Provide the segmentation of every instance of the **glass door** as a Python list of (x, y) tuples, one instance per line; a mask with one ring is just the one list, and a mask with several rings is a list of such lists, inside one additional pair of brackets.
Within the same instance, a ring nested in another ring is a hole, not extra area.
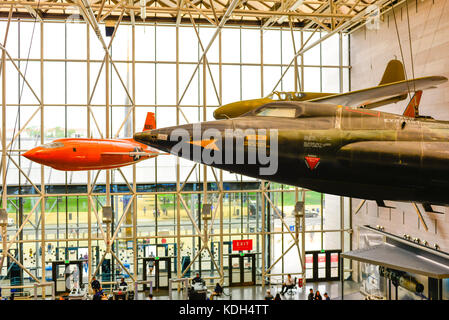
[(238, 255), (230, 255), (229, 258), (229, 286), (238, 286), (242, 283), (240, 268), (240, 256)]
[(314, 255), (310, 253), (306, 253), (305, 258), (305, 262), (306, 278), (307, 280), (312, 279), (313, 279), (313, 257)]
[(255, 285), (255, 254), (246, 254), (243, 256), (241, 256), (242, 263), (242, 267), (243, 281), (242, 285)]
[(170, 267), (169, 268), (170, 262), (170, 258), (161, 258), (156, 262), (157, 266), (156, 271), (158, 280), (157, 283), (158, 290), (160, 288), (168, 288), (169, 271)]
[(318, 276), (317, 274), (318, 281), (325, 281), (326, 279), (326, 253), (318, 253), (317, 256), (317, 260)]
[(156, 268), (156, 290), (163, 289), (168, 289), (168, 281), (171, 277), (171, 258), (167, 257), (163, 257), (165, 258), (160, 258), (155, 260)]
[(340, 253), (338, 252), (328, 252), (330, 264), (329, 272), (328, 277), (329, 278), (332, 280), (339, 280), (340, 278), (339, 267), (340, 257)]
[(314, 251), (306, 252), (305, 258), (306, 272), (306, 280), (314, 282), (323, 281), (335, 281), (340, 279), (339, 269), (340, 257), (340, 250), (330, 250), (328, 251)]
[(255, 264), (255, 254), (248, 254), (240, 255), (234, 254), (229, 256), (229, 286), (240, 286), (255, 285), (255, 273), (256, 269)]

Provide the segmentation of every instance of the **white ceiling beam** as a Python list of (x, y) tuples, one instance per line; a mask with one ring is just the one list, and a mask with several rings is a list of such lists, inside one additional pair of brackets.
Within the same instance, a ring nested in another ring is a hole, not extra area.
[(43, 21), (43, 19), (41, 13), (40, 13), (31, 6), (29, 5), (24, 5), (24, 6), (30, 14), (33, 17), (41, 22)]

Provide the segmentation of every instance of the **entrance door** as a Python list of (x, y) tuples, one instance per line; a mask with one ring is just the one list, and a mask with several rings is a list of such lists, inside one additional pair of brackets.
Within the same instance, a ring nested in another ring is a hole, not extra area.
[(56, 283), (55, 294), (59, 294), (69, 292), (74, 288), (80, 288), (82, 281), (83, 274), (82, 265), (83, 261), (78, 260), (74, 261), (56, 261), (52, 262), (52, 281)]
[(238, 255), (229, 255), (229, 286), (239, 286), (242, 282), (241, 278), (240, 265), (240, 256)]
[(339, 265), (340, 261), (339, 257), (341, 250), (331, 250), (329, 251), (312, 251), (306, 252), (306, 280), (315, 282), (324, 281), (335, 281), (340, 279), (339, 270)]
[[(144, 272), (143, 275), (143, 280), (145, 281), (154, 279), (153, 288), (156, 290), (168, 290), (168, 281), (171, 277), (171, 257), (160, 257), (158, 258), (144, 258), (143, 261)], [(154, 267), (151, 275), (149, 271), (151, 263)], [(146, 291), (149, 286), (146, 284), (144, 284), (144, 289)]]
[(169, 257), (172, 259), (172, 263), (174, 266), (174, 271), (176, 274), (177, 270), (177, 254), (176, 256), (177, 250), (177, 244), (175, 243), (165, 243), (161, 244), (157, 244), (156, 247), (157, 252), (157, 256), (162, 257)]
[(235, 254), (229, 255), (229, 286), (240, 286), (255, 285), (256, 282), (255, 277), (255, 270), (256, 272), (255, 263), (255, 253), (241, 255)]
[(242, 261), (243, 267), (242, 265), (243, 273), (243, 285), (255, 285), (255, 270), (256, 272), (255, 263), (255, 254), (247, 254), (242, 257)]
[(167, 257), (163, 257), (165, 258), (160, 258), (157, 260), (155, 265), (156, 269), (156, 289), (167, 289), (168, 291), (169, 281), (168, 281), (171, 277), (171, 258)]

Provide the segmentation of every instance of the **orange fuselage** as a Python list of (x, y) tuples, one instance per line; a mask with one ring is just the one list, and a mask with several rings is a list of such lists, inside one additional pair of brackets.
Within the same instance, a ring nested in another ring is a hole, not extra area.
[(58, 170), (69, 171), (91, 170), (110, 169), (130, 165), (149, 158), (155, 157), (158, 153), (158, 151), (148, 146), (135, 141), (131, 138), (127, 139), (99, 139), (77, 138), (68, 138), (64, 139), (57, 139), (50, 143), (42, 146), (35, 147), (22, 155), (35, 162), (48, 166)]

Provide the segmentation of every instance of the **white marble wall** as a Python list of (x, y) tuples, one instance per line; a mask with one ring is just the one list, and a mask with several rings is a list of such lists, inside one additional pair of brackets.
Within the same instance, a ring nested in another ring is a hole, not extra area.
[[(408, 1), (408, 11), (410, 19), (412, 46), (415, 78), (430, 75), (442, 75), (449, 78), (449, 17), (449, 3), (445, 0)], [(351, 35), (350, 43), (351, 65), (351, 89), (354, 90), (376, 85), (380, 80), (388, 61), (395, 58), (402, 60), (393, 14), (390, 10), (383, 18), (379, 30), (370, 30), (362, 28)], [(448, 208), (439, 207), (447, 214), (441, 215), (427, 213), (420, 207), (429, 231), (425, 230), (411, 204), (390, 203), (397, 209), (378, 208), (375, 202), (367, 201), (358, 214), (353, 216), (353, 225), (355, 230), (358, 226), (368, 224), (372, 226), (381, 225), (387, 231), (401, 236), (405, 234), (428, 241), (432, 246), (437, 242), (442, 251), (449, 252), (449, 212)], [(449, 81), (435, 89), (428, 90), (423, 93), (420, 109), (421, 115), (428, 115), (440, 120), (449, 120)], [(412, 78), (412, 73), (409, 36), (407, 21), (407, 9), (404, 3), (401, 7), (394, 9), (404, 56), (405, 66), (408, 78)], [(397, 113), (402, 113), (409, 99), (399, 103), (378, 108), (382, 111)], [(358, 205), (360, 200), (353, 198), (353, 211)], [(357, 236), (353, 238), (355, 248), (357, 248)]]

